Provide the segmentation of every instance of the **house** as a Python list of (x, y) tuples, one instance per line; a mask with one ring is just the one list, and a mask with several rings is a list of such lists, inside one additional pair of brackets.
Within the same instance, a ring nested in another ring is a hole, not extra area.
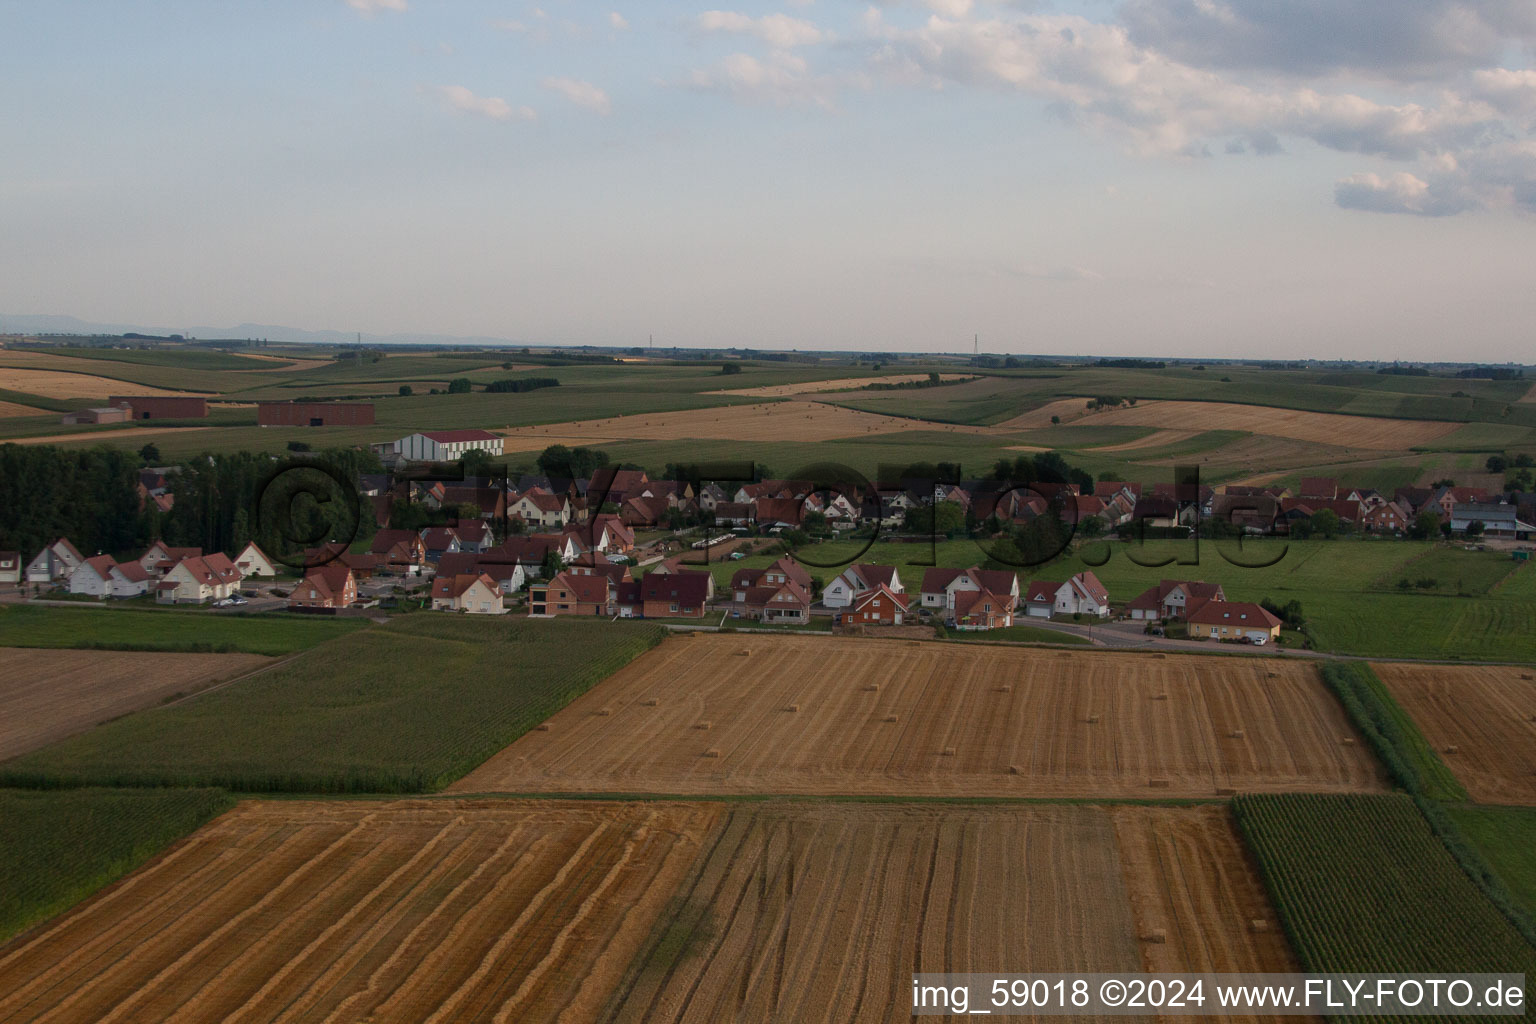
[(633, 529), (652, 529), (658, 527), (672, 508), (665, 497), (651, 496), (635, 496), (626, 499), (620, 506), (619, 516), (623, 523)]
[(475, 484), (453, 485), (444, 485), (441, 504), (460, 507), (468, 505), (478, 510), (479, 519), (498, 519), (504, 516), (507, 510), (507, 496), (502, 488)]
[(626, 555), (632, 552), (635, 546), (634, 532), (619, 516), (611, 514), (601, 514), (593, 517), (590, 526), (591, 537), (590, 548), (601, 553)]
[(822, 605), (831, 609), (851, 607), (863, 593), (884, 586), (894, 594), (903, 594), (904, 588), (895, 567), (869, 564), (856, 564), (848, 567), (825, 587), (822, 597)]
[(460, 551), (481, 552), (494, 545), (494, 534), (489, 523), (482, 519), (459, 519), (449, 525), (457, 536), (460, 546)]
[(663, 573), (651, 572), (640, 580), (637, 594), (641, 614), (646, 617), (686, 617), (703, 618), (707, 603), (713, 596), (713, 578), (710, 572), (702, 571), (680, 570), (675, 572)]
[(444, 578), (465, 574), (489, 576), (504, 595), (511, 595), (521, 590), (528, 577), (525, 567), (514, 558), (509, 558), (499, 549), (491, 549), (484, 552), (460, 552), (443, 555), (437, 566), (437, 578)]
[(502, 456), (504, 448), (504, 439), (500, 436), (478, 428), (421, 432), (409, 435), (394, 442), (394, 453), (398, 459), (419, 462), (447, 462), (459, 460), (470, 451), (483, 451), (494, 457)]
[(509, 537), (499, 545), (482, 553), (482, 567), (491, 560), (503, 563), (516, 563), (522, 566), (527, 577), (531, 578), (543, 575), (543, 564), (549, 552), (554, 552), (563, 564), (573, 561), (578, 555), (574, 541), (565, 535), (530, 535)]
[(1067, 582), (1032, 581), (1025, 590), (1024, 600), (1027, 616), (1048, 618), (1054, 615), (1089, 615), (1104, 619), (1109, 613), (1109, 597), (1103, 585), (1090, 570), (1073, 576)]
[(842, 615), (842, 623), (846, 625), (901, 625), (907, 609), (908, 600), (905, 594), (896, 592), (884, 583), (878, 583), (855, 598), (849, 611)]
[(753, 503), (753, 516), (759, 527), (771, 530), (796, 528), (800, 525), (805, 504), (802, 498), (765, 497), (756, 499)]
[(1272, 495), (1260, 493), (1234, 494), (1230, 490), (1226, 494), (1214, 495), (1209, 512), (1211, 518), (1224, 520), (1247, 533), (1272, 534), (1281, 513), (1281, 504), (1279, 499)]
[(151, 582), (150, 576), (138, 561), (127, 561), (113, 566), (109, 574), (110, 595), (115, 598), (127, 598), (141, 596), (147, 593)]
[(1518, 506), (1511, 504), (1459, 503), (1452, 506), (1450, 521), (1453, 532), (1465, 532), (1473, 522), (1482, 522), (1484, 535), (1490, 537), (1526, 540), (1536, 531), (1536, 527), (1519, 519)]
[(1125, 607), (1132, 621), (1154, 621), (1171, 618), (1183, 618), (1190, 607), (1198, 607), (1201, 602), (1213, 600), (1226, 601), (1222, 585), (1195, 581), (1163, 579), (1159, 583), (1140, 594)]
[(766, 623), (808, 624), (810, 619), (811, 596), (807, 589), (796, 581), (780, 578), (779, 582), (748, 586), (740, 591), (734, 591), (745, 615)]
[(601, 467), (593, 473), (588, 485), (587, 496), (589, 507), (601, 512), (601, 506), (607, 504), (621, 505), (630, 497), (638, 495), (642, 486), (648, 482), (647, 474), (641, 470), (627, 470)]
[(1189, 615), (1188, 622), (1189, 635), (1192, 639), (1251, 640), (1257, 637), (1273, 640), (1280, 638), (1281, 620), (1259, 605), (1245, 602), (1214, 601), (1207, 601)]
[(171, 547), (157, 540), (139, 557), (139, 564), (154, 577), (163, 576), (167, 571), (186, 558), (199, 557), (203, 554), (202, 547)]
[(356, 580), (350, 568), (337, 560), (309, 570), (289, 594), (287, 605), (290, 609), (343, 609), (353, 604), (357, 598)]
[(388, 571), (404, 575), (418, 575), (427, 562), (425, 545), (421, 536), (413, 530), (393, 529), (381, 529), (376, 532), (370, 547), (370, 553), (381, 557), (378, 566), (381, 571)]
[(274, 577), (277, 573), (276, 567), (255, 542), (251, 540), (236, 556), (234, 561), (244, 577)]
[(713, 513), (719, 504), (729, 501), (731, 496), (717, 484), (712, 482), (701, 485), (697, 494), (697, 501), (699, 508), (703, 511)]
[(15, 551), (0, 551), (0, 584), (20, 584), (23, 570), (20, 553)]
[(588, 616), (611, 616), (616, 614), (616, 587), (613, 581), (602, 575), (580, 575), (563, 571), (549, 580), (532, 582), (529, 589), (529, 616), (583, 615)]
[(974, 566), (966, 569), (941, 567), (927, 569), (924, 574), (920, 594), (920, 604), (923, 609), (940, 612), (947, 621), (952, 620), (957, 596), (963, 593), (975, 593), (985, 589), (995, 594), (1011, 598), (1016, 605), (1020, 596), (1020, 588), (1016, 574), (1005, 570), (985, 570)]
[(67, 580), (70, 575), (85, 559), (66, 538), (60, 537), (46, 547), (27, 564), (25, 571), (25, 578), (28, 583), (49, 583)]
[(438, 611), (455, 611), (471, 614), (484, 614), (499, 615), (505, 612), (503, 594), (498, 585), (490, 576), (482, 573), (463, 573), (450, 576), (438, 575), (432, 586), (432, 609)]
[(734, 601), (743, 602), (747, 600), (746, 591), (756, 587), (777, 587), (787, 582), (794, 582), (801, 588), (809, 591), (813, 584), (810, 575), (799, 563), (788, 557), (782, 557), (766, 568), (742, 568), (733, 574), (731, 586)]
[(1473, 504), (1490, 502), (1491, 497), (1485, 489), (1470, 487), (1442, 487), (1437, 489), (1430, 502), (1431, 506), (1436, 506), (1442, 522), (1452, 521), (1455, 504)]
[(1299, 482), (1297, 497), (1304, 500), (1332, 501), (1345, 496), (1340, 494), (1337, 479), (1325, 477), (1303, 477)]
[(989, 588), (983, 587), (978, 590), (964, 590), (956, 593), (949, 624), (962, 631), (982, 631), (1013, 626), (1014, 611), (1017, 605), (1017, 595), (995, 593)]
[(549, 529), (563, 528), (571, 519), (571, 510), (568, 498), (540, 488), (534, 488), (525, 492), (507, 506), (507, 516), (518, 518), (531, 526)]
[(199, 603), (226, 598), (235, 593), (242, 578), (239, 569), (222, 553), (212, 553), (207, 555), (184, 558), (164, 574), (156, 586), (156, 600), (162, 603)]
[(1396, 500), (1370, 507), (1362, 517), (1361, 525), (1366, 531), (1378, 533), (1397, 533), (1407, 530), (1412, 524), (1412, 518), (1406, 508)]
[(436, 564), (444, 554), (456, 553), (462, 549), (458, 535), (454, 529), (447, 527), (430, 527), (422, 530), (422, 541), (428, 563)]
[(1178, 501), (1170, 497), (1153, 495), (1140, 497), (1135, 503), (1131, 515), (1131, 521), (1144, 523), (1146, 527), (1164, 529), (1181, 525), (1181, 510)]
[(68, 589), (70, 594), (81, 594), (98, 598), (105, 598), (110, 595), (111, 583), (110, 571), (116, 563), (111, 556), (102, 554), (86, 559), (72, 571), (68, 578)]
[(729, 502), (718, 502), (714, 508), (715, 524), (732, 528), (741, 527), (750, 527), (753, 522), (753, 509), (749, 503)]

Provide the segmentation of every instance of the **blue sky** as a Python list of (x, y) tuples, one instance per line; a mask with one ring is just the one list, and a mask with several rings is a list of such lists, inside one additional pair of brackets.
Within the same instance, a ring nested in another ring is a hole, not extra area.
[(166, 327), (253, 321), (316, 329), (501, 336), (535, 343), (664, 344), (962, 351), (977, 332), (990, 352), (1530, 359), (1536, 314), (1536, 76), (1536, 7), (1527, 0), (1145, 0), (1073, 3), (970, 0), (729, 4), (386, 0), (40, 4), (0, 0), (0, 237), (0, 310)]

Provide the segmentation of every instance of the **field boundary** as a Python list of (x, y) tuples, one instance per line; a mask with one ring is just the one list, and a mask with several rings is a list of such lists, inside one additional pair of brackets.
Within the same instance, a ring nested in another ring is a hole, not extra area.
[(1393, 698), (1368, 664), (1361, 662), (1329, 662), (1322, 666), (1323, 678), (1397, 784), (1411, 796), (1468, 802), (1468, 792), (1435, 752), (1411, 718)]

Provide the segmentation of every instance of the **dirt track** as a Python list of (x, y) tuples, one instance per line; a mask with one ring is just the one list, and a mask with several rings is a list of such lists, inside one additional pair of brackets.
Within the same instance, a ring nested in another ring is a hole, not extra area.
[(212, 683), (259, 668), (273, 660), (256, 654), (166, 653), (0, 648), (7, 670), (0, 678), (0, 759), (12, 757), (90, 728), (105, 720), (160, 703), (163, 699), (181, 693), (190, 693)]
[[(667, 929), (659, 929), (600, 1019), (610, 1024), (704, 1024), (717, 1021), (882, 1022), (903, 1019), (910, 1013), (912, 972), (1214, 970), (1284, 971), (1296, 969), (1258, 879), (1244, 859), (1225, 807), (1114, 809), (1078, 806), (962, 807), (786, 804), (737, 806), (680, 889)], [(1252, 920), (1270, 922), (1269, 932), (1253, 934)]]
[(697, 634), (668, 640), (580, 698), (453, 786), (455, 792), (733, 793), (1134, 797), (1211, 796), (1235, 790), (1380, 791), (1386, 782), (1311, 665), (1261, 659), (1064, 652), (887, 640)]
[(140, 870), (39, 931), (0, 949), (0, 1019), (109, 1024), (143, 1021), (228, 1022), (324, 1021), (501, 1022), (590, 1021), (642, 943), (720, 809), (713, 805), (436, 801), (390, 802), (264, 802), (243, 804)]
[(1536, 681), (1521, 677), (1534, 674), (1531, 670), (1510, 667), (1420, 666), (1401, 664), (1377, 664), (1372, 666), (1394, 697), (1407, 710), (1425, 736), (1476, 802), (1536, 806)]

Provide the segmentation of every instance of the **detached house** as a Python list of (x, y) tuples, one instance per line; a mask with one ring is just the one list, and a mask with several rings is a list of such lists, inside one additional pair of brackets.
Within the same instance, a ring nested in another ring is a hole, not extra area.
[(379, 556), (377, 567), (379, 571), (389, 571), (404, 575), (418, 575), (427, 561), (425, 545), (420, 535), (411, 530), (385, 529), (376, 532), (370, 548), (370, 553)]
[(680, 570), (666, 573), (650, 572), (639, 581), (638, 592), (641, 614), (646, 617), (684, 617), (703, 618), (707, 603), (713, 596), (713, 575), (708, 572)]
[(441, 579), (465, 574), (489, 576), (504, 596), (513, 594), (520, 590), (526, 581), (527, 576), (524, 566), (514, 558), (509, 558), (497, 548), (483, 553), (461, 552), (443, 555), (437, 566), (437, 577)]
[(140, 556), (139, 563), (154, 577), (162, 576), (179, 562), (187, 558), (199, 557), (204, 553), (200, 547), (171, 547), (157, 540)]
[(436, 564), (446, 554), (457, 553), (463, 549), (457, 531), (448, 527), (432, 527), (422, 530), (422, 540), (428, 562)]
[(50, 583), (66, 580), (86, 560), (67, 538), (60, 537), (45, 548), (29, 562), (25, 570), (25, 578), (28, 583)]
[(579, 575), (569, 572), (561, 572), (548, 581), (535, 581), (529, 587), (529, 616), (579, 615), (584, 616), (611, 616), (616, 614), (616, 587), (614, 581), (603, 575)]
[(781, 558), (765, 569), (741, 569), (734, 574), (731, 583), (732, 599), (742, 606), (742, 614), (760, 621), (805, 624), (809, 622), (811, 599), (810, 595), (811, 577), (799, 564), (788, 558)]
[(156, 600), (162, 603), (201, 603), (213, 600), (221, 600), (235, 593), (242, 578), (241, 573), (229, 559), (221, 553), (212, 553), (205, 556), (184, 558), (166, 573), (156, 585)]
[(137, 560), (115, 564), (109, 572), (109, 584), (111, 596), (115, 598), (129, 598), (147, 594), (151, 581), (148, 573)]
[(1032, 581), (1025, 590), (1026, 615), (1033, 617), (1049, 618), (1054, 615), (1075, 615), (1084, 614), (1105, 619), (1109, 614), (1109, 597), (1103, 585), (1090, 570), (1071, 577), (1067, 582)]
[(508, 506), (508, 516), (519, 518), (533, 527), (560, 529), (564, 527), (571, 519), (570, 501), (563, 495), (557, 495), (541, 488), (534, 488), (525, 492)]
[(1185, 581), (1164, 579), (1135, 598), (1125, 607), (1132, 621), (1153, 621), (1170, 618), (1184, 618), (1187, 610), (1198, 607), (1200, 603), (1211, 600), (1224, 601), (1225, 597), (1221, 584), (1211, 584), (1200, 581)]
[(821, 601), (826, 608), (835, 609), (851, 607), (861, 595), (882, 585), (895, 594), (904, 594), (904, 588), (895, 567), (869, 564), (856, 564), (848, 567), (825, 587)]
[(234, 561), (244, 577), (274, 577), (277, 573), (276, 566), (254, 541), (250, 541), (236, 556)]
[(505, 610), (502, 593), (495, 581), (485, 574), (466, 573), (449, 576), (440, 575), (433, 581), (432, 596), (432, 609), (440, 611), (456, 611), (471, 614), (503, 614)]
[(920, 603), (923, 609), (940, 613), (947, 622), (954, 622), (958, 597), (962, 594), (977, 593), (986, 590), (1009, 603), (1009, 618), (1020, 597), (1020, 589), (1017, 577), (1014, 573), (1004, 570), (985, 570), (974, 566), (966, 569), (948, 568), (931, 568), (925, 571), (922, 582)]
[(19, 584), (22, 576), (22, 565), (20, 553), (15, 551), (0, 551), (0, 584)]
[(117, 564), (110, 555), (97, 555), (82, 562), (68, 577), (68, 591), (73, 594), (81, 594), (98, 598), (105, 598), (110, 595), (111, 585), (110, 570)]
[(1245, 639), (1250, 641), (1261, 638), (1266, 641), (1278, 639), (1282, 621), (1258, 604), (1241, 602), (1207, 601), (1188, 616), (1189, 637), (1234, 640)]
[(357, 600), (357, 591), (355, 578), (349, 567), (339, 562), (331, 562), (308, 571), (301, 582), (290, 593), (287, 604), (290, 609), (339, 609), (348, 607)]
[(863, 592), (855, 599), (849, 612), (843, 614), (842, 622), (847, 625), (901, 625), (908, 606), (908, 599), (905, 594), (896, 592), (884, 583), (880, 583)]

